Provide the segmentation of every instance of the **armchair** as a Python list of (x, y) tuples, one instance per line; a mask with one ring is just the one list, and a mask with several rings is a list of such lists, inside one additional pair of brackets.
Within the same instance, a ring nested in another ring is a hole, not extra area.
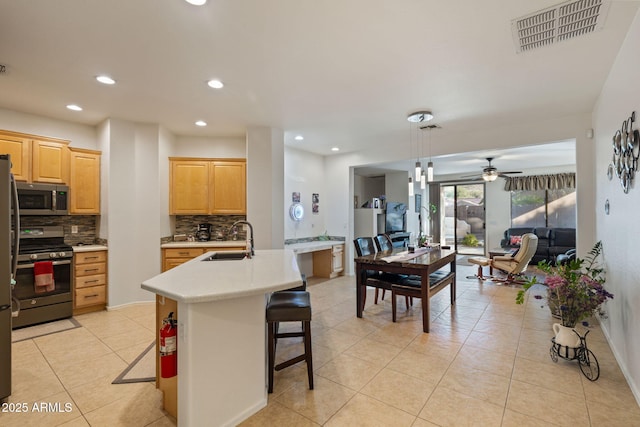
[(514, 277), (523, 273), (536, 252), (538, 241), (538, 237), (532, 233), (527, 233), (522, 236), (522, 239), (520, 248), (514, 255), (496, 256), (491, 260), (491, 267), (505, 272), (507, 276), (504, 282), (514, 282)]

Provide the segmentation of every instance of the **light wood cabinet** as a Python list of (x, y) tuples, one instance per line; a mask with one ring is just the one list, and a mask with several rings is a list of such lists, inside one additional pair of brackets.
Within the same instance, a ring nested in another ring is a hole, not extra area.
[(244, 159), (208, 159), (186, 158), (170, 158), (170, 174), (169, 213), (173, 215), (246, 214), (246, 163)]
[(73, 291), (74, 295), (73, 310), (74, 315), (103, 310), (106, 306), (107, 296), (107, 251), (91, 251), (87, 252), (78, 252), (74, 253), (74, 282)]
[(334, 278), (341, 274), (344, 270), (344, 244), (337, 244), (332, 246), (332, 248), (313, 252), (313, 275), (319, 277)]
[(70, 193), (70, 213), (87, 215), (96, 214), (100, 214), (100, 172), (101, 152), (92, 150), (73, 148), (69, 148), (70, 152), (70, 175), (69, 179)]
[(0, 153), (5, 154), (10, 154), (12, 166), (11, 170), (16, 180), (21, 181), (30, 181), (31, 177), (31, 141), (28, 137), (8, 131), (0, 131)]
[(222, 247), (218, 246), (214, 247), (201, 247), (203, 246), (196, 247), (174, 248), (162, 248), (162, 270), (163, 272), (171, 269), (191, 259), (210, 251), (215, 251), (245, 250), (245, 246), (239, 245), (241, 246), (234, 246)]
[(68, 183), (69, 165), (69, 158), (68, 141), (59, 141), (40, 139), (34, 139), (32, 142), (32, 182), (56, 183), (63, 184)]
[(246, 165), (245, 161), (215, 161), (210, 163), (210, 199), (212, 203), (211, 210), (212, 214), (246, 214)]
[(10, 154), (12, 158), (12, 171), (17, 181), (63, 184), (68, 183), (69, 167), (69, 151), (68, 147), (69, 141), (8, 131), (0, 131), (0, 152)]

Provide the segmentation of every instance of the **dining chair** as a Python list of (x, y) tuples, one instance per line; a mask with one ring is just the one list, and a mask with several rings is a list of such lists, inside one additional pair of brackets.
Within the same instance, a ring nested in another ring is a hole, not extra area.
[[(375, 288), (374, 304), (378, 304), (378, 293), (379, 289), (386, 290), (391, 290), (392, 283), (396, 283), (400, 284), (406, 280), (406, 276), (398, 274), (387, 273), (383, 273), (373, 270), (366, 270), (366, 286), (370, 286)], [(374, 239), (370, 237), (360, 237), (353, 240), (356, 251), (357, 257), (375, 254)], [(366, 301), (366, 293), (364, 291), (362, 301), (362, 308), (364, 308)], [(409, 307), (409, 298), (407, 297), (406, 302)]]
[[(374, 241), (378, 252), (393, 252), (393, 244), (391, 238), (386, 234), (379, 234), (375, 236)], [(420, 276), (414, 276), (400, 275), (403, 279), (420, 280)], [(408, 306), (413, 306), (413, 298), (409, 296), (407, 300)], [(386, 290), (382, 288), (381, 300), (384, 300)], [(377, 302), (377, 292), (376, 290), (376, 304)]]

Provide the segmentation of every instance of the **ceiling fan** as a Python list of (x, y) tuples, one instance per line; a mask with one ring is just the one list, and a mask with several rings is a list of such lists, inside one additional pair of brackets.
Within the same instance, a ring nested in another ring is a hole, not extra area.
[(492, 166), (491, 162), (495, 158), (489, 157), (485, 159), (488, 161), (488, 165), (484, 167), (480, 175), (474, 174), (475, 175), (462, 176), (462, 178), (474, 178), (478, 179), (482, 178), (483, 180), (488, 182), (495, 181), (499, 177), (508, 177), (507, 173), (508, 174), (515, 174), (522, 173), (522, 171), (498, 171), (496, 167)]

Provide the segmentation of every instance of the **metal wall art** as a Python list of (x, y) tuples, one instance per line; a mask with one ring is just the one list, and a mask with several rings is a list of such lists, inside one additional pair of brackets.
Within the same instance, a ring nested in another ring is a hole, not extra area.
[(628, 193), (638, 168), (638, 162), (640, 155), (640, 133), (638, 129), (634, 129), (635, 116), (635, 112), (632, 112), (631, 116), (626, 120), (622, 122), (621, 129), (616, 131), (612, 139), (613, 151), (612, 163), (609, 166), (607, 174), (610, 180), (613, 172), (620, 181), (624, 194)]

